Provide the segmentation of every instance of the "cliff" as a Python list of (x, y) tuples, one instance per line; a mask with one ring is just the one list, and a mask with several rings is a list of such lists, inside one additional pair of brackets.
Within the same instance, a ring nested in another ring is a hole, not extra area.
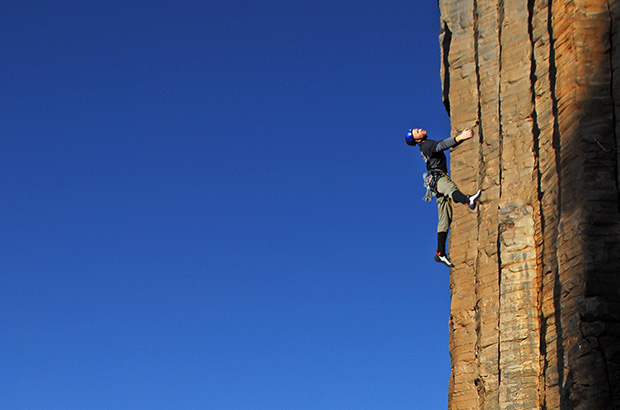
[(473, 409), (620, 409), (620, 193), (619, 189), (620, 83), (620, 0), (439, 0), (441, 20), (442, 73), (444, 102), (449, 113), (454, 133), (479, 121), (474, 133), (478, 143), (462, 144), (451, 153), (452, 178), (465, 193), (483, 188), (482, 200), (476, 212), (456, 207), (449, 248), (456, 267), (451, 270), (450, 350), (452, 366), (449, 394), (449, 409)]

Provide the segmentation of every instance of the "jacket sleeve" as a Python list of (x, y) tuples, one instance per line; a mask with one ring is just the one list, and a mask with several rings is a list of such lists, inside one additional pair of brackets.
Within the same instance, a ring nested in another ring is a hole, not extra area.
[(456, 137), (452, 137), (440, 141), (433, 147), (435, 152), (437, 153), (459, 145), (460, 144), (456, 141)]

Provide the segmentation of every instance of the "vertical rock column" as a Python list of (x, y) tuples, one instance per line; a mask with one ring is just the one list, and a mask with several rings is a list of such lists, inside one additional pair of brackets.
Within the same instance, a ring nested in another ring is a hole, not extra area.
[(535, 117), (534, 141), (538, 162), (538, 175), (540, 230), (538, 246), (541, 251), (541, 292), (539, 298), (541, 325), (541, 362), (540, 401), (549, 410), (558, 408), (560, 398), (559, 383), (562, 361), (557, 359), (563, 355), (561, 344), (561, 325), (556, 326), (556, 304), (559, 288), (557, 253), (557, 246), (559, 215), (559, 169), (560, 147), (557, 119), (557, 99), (554, 92), (556, 79), (555, 54), (551, 23), (551, 9), (547, 0), (537, 0), (531, 2), (530, 17), (531, 40), (533, 48), (532, 60), (534, 64), (533, 75)]
[(535, 163), (533, 107), (531, 83), (532, 53), (528, 22), (528, 4), (526, 0), (503, 2), (503, 18), (500, 33), (501, 59), (500, 110), (501, 132), (499, 136), (501, 143), (500, 165), (501, 169), (501, 185), (498, 212), (499, 232), (499, 334), (499, 408), (516, 410), (539, 408), (538, 387), (540, 368), (538, 293), (540, 288), (536, 236), (538, 201)]
[[(452, 302), (450, 324), (451, 333), (450, 344), (452, 373), (449, 390), (450, 400), (453, 409), (468, 409), (472, 402), (478, 404), (478, 394), (475, 380), (478, 376), (478, 362), (476, 358), (477, 330), (477, 320), (475, 312), (476, 298), (476, 278), (473, 273), (477, 249), (477, 219), (474, 213), (461, 217), (456, 206), (452, 231), (469, 232), (467, 236), (462, 234), (463, 246), (451, 248), (452, 260), (468, 261), (451, 270), (450, 282)], [(474, 10), (472, 2), (453, 2), (441, 4), (449, 18), (442, 22), (441, 41), (443, 45), (444, 65), (448, 70), (443, 72), (445, 103), (451, 115), (453, 125), (464, 124), (473, 125), (478, 115), (478, 90), (475, 69), (475, 63), (472, 59), (475, 47), (472, 20)], [(457, 149), (463, 150), (463, 156), (456, 160), (460, 173), (455, 181), (463, 192), (470, 192), (476, 185), (479, 164), (477, 144), (464, 144)], [(452, 100), (458, 102), (457, 110), (452, 111), (449, 104)]]
[[(477, 372), (475, 383), (479, 397), (479, 409), (484, 410), (494, 410), (499, 396), (499, 319), (500, 301), (498, 265), (498, 215), (497, 210), (500, 197), (501, 177), (500, 123), (500, 103), (499, 99), (501, 56), (499, 23), (503, 18), (498, 0), (475, 4), (474, 27), (475, 61), (479, 98), (477, 106), (479, 123), (475, 130), (479, 138), (472, 145), (479, 144), (477, 159), (480, 164), (475, 186), (470, 188), (485, 187), (485, 201), (479, 204), (478, 210), (475, 214), (477, 227), (478, 245), (475, 264), (476, 292), (475, 314), (476, 318), (476, 344)], [(471, 211), (465, 211), (465, 217), (469, 217)], [(456, 241), (451, 241), (456, 249)]]

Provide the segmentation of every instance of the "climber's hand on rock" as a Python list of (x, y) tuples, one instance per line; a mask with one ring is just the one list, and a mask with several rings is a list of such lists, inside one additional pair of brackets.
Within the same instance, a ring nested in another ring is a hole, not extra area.
[(461, 134), (456, 137), (456, 141), (459, 142), (460, 142), (464, 141), (473, 137), (473, 132), (471, 129), (465, 128), (467, 129), (463, 130)]

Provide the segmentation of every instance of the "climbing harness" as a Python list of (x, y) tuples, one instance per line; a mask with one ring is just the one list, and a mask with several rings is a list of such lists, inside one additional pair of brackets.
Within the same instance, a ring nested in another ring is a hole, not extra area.
[(437, 186), (437, 182), (443, 177), (447, 177), (449, 178), (448, 174), (440, 170), (434, 169), (423, 173), (423, 178), (424, 186), (426, 189), (426, 194), (422, 199), (427, 202), (432, 200), (432, 197), (438, 195)]

